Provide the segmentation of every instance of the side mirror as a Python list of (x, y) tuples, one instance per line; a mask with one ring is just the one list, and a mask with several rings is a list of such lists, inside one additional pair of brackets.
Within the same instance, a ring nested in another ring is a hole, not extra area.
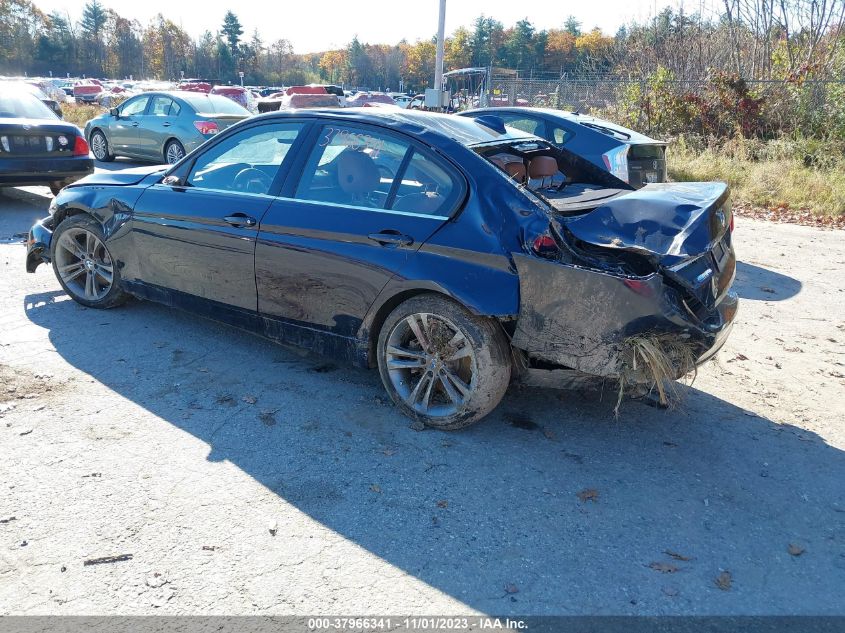
[(168, 175), (163, 179), (162, 184), (175, 187), (181, 185), (181, 181), (179, 177), (174, 175)]
[(110, 115), (116, 118), (119, 118), (119, 112), (118, 108), (111, 108), (109, 112), (110, 112)]

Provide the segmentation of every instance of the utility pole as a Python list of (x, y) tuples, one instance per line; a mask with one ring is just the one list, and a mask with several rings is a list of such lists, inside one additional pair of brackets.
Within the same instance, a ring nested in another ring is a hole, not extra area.
[(437, 42), (436, 50), (435, 77), (434, 88), (438, 91), (442, 91), (443, 85), (443, 68), (445, 40), (445, 22), (446, 0), (440, 0), (439, 5), (439, 16)]

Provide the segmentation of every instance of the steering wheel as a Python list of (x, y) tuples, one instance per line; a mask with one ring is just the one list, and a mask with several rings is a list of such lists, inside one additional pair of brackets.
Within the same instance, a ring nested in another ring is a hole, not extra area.
[(270, 188), (272, 184), (272, 179), (264, 172), (254, 167), (250, 167), (242, 170), (237, 174), (234, 180), (233, 185), (235, 189), (241, 191), (249, 193), (265, 194)]

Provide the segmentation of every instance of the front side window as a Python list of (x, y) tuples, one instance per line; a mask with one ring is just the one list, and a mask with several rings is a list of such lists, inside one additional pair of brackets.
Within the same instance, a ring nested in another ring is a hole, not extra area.
[(196, 188), (256, 194), (268, 194), (281, 165), (303, 127), (302, 123), (278, 123), (249, 128), (222, 141), (205, 152), (198, 157), (187, 179), (189, 185)]
[(131, 100), (124, 104), (121, 110), (121, 116), (130, 116), (143, 114), (150, 98), (145, 95), (134, 100)]

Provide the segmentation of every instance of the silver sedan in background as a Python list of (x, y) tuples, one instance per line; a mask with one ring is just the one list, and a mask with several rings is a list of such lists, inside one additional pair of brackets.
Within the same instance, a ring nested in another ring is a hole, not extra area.
[(211, 137), (235, 123), (251, 116), (250, 112), (226, 97), (183, 91), (168, 92), (148, 92), (132, 97), (119, 106), (89, 121), (85, 127), (85, 136), (97, 161), (112, 161), (117, 155), (159, 163), (173, 164)]

